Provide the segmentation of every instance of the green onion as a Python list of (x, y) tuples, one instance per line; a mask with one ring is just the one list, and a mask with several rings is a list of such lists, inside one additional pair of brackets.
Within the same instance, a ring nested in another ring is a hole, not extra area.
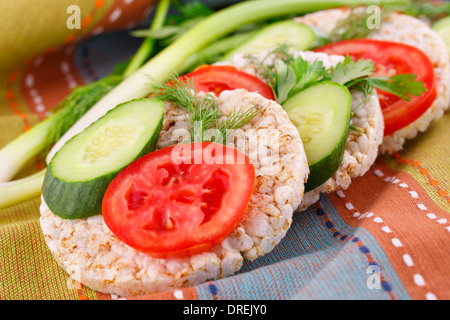
[(28, 177), (19, 180), (8, 182), (0, 182), (0, 208), (5, 208), (22, 202), (28, 200), (32, 199), (40, 195), (41, 189), (45, 174), (46, 170), (44, 169)]
[(43, 151), (48, 150), (83, 114), (121, 81), (123, 77), (117, 76), (110, 76), (83, 87), (76, 88), (73, 92), (54, 108), (55, 113), (39, 123), (35, 125), (29, 130), (5, 146), (0, 151), (0, 182), (8, 181), (12, 179), (23, 167), (28, 162)]
[[(133, 57), (130, 62), (123, 74), (124, 77), (127, 77), (134, 73), (148, 58), (151, 54), (154, 49), (155, 43), (155, 39), (151, 38), (146, 38), (141, 45), (137, 52)], [(154, 31), (160, 29), (164, 24), (170, 4), (170, 1), (164, 0), (160, 1), (155, 13), (150, 30), (150, 31)]]

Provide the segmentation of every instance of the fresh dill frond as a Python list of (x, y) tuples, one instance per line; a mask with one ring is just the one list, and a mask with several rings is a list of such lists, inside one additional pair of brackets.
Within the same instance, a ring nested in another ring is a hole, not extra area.
[(353, 88), (362, 92), (363, 96), (363, 101), (358, 104), (355, 108), (355, 109), (364, 104), (368, 102), (370, 99), (374, 89), (374, 86), (368, 81), (356, 81), (355, 83), (351, 83), (346, 86), (349, 88)]
[(188, 112), (186, 119), (190, 126), (191, 140), (195, 142), (202, 141), (205, 133), (216, 121), (217, 117), (219, 116), (219, 112), (215, 98), (209, 93), (207, 93), (200, 97), (199, 96), (194, 86), (192, 79), (180, 77), (175, 77), (170, 81), (163, 84), (153, 84), (151, 92), (155, 97), (161, 97), (161, 99), (175, 103), (178, 106), (184, 109)]
[(176, 77), (164, 84), (152, 84), (151, 94), (155, 97), (158, 97), (163, 100), (172, 102), (187, 111), (186, 120), (190, 125), (191, 142), (210, 141), (210, 138), (206, 136), (209, 129), (215, 128), (221, 134), (222, 142), (217, 140), (214, 142), (225, 144), (228, 131), (240, 128), (250, 121), (259, 111), (259, 109), (251, 108), (244, 112), (234, 110), (225, 120), (219, 121), (221, 114), (218, 107), (216, 98), (210, 93), (206, 93), (200, 96), (198, 94), (191, 78)]
[(400, 11), (408, 15), (416, 17), (421, 18), (425, 17), (429, 19), (433, 22), (442, 18), (446, 16), (450, 15), (450, 2), (440, 2), (425, 0), (414, 0), (402, 5), (392, 5), (390, 9)]
[(345, 85), (355, 79), (356, 79), (372, 75), (374, 72), (374, 62), (370, 60), (364, 59), (360, 59), (356, 61), (352, 60), (347, 54), (342, 62), (338, 63), (336, 66), (331, 68), (330, 73), (331, 81), (344, 85)]
[(197, 106), (190, 115), (191, 128), (196, 128), (200, 130), (193, 130), (192, 134), (194, 142), (198, 142), (205, 141), (205, 134), (215, 123), (220, 114), (218, 109), (216, 100), (212, 95), (207, 93), (198, 99), (198, 102)]
[(185, 108), (190, 114), (194, 111), (196, 107), (195, 105), (197, 101), (197, 93), (195, 89), (191, 79), (187, 78), (181, 78), (174, 76), (171, 81), (162, 84), (158, 83), (151, 84), (151, 89), (150, 94), (156, 97), (160, 96), (166, 101), (173, 102), (179, 106)]

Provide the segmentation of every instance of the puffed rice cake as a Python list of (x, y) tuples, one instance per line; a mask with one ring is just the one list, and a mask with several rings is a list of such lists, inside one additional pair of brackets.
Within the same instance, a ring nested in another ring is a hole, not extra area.
[[(255, 93), (250, 93), (244, 90), (223, 91), (217, 99), (219, 108), (224, 117), (230, 114), (236, 106), (240, 106), (242, 112), (254, 106), (261, 109), (259, 113), (236, 133), (237, 139), (246, 139), (258, 142), (254, 144), (237, 145), (236, 148), (247, 154), (254, 165), (256, 176), (254, 190), (243, 218), (228, 237), (220, 244), (208, 251), (185, 258), (157, 259), (131, 248), (120, 240), (108, 229), (101, 215), (75, 220), (65, 220), (53, 214), (42, 199), (40, 222), (45, 241), (58, 264), (74, 279), (96, 291), (124, 297), (159, 292), (199, 284), (209, 280), (218, 279), (232, 275), (242, 267), (244, 258), (252, 260), (262, 256), (271, 251), (283, 238), (291, 225), (293, 213), (300, 205), (309, 169), (301, 140), (297, 131), (280, 105)], [(161, 148), (176, 144), (172, 136), (179, 129), (187, 128), (185, 111), (166, 101), (165, 117), (157, 148)], [(266, 134), (278, 136), (278, 144), (267, 138)], [(267, 149), (270, 153), (259, 153), (260, 149)]]

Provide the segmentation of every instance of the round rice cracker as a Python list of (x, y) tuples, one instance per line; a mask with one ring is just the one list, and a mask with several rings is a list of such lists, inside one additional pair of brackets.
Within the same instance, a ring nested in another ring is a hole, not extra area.
[[(289, 120), (285, 111), (275, 102), (264, 98), (256, 93), (250, 93), (243, 90), (223, 91), (217, 99), (220, 110), (224, 116), (229, 115), (238, 105), (242, 112), (254, 106), (261, 109), (258, 115), (236, 133), (235, 141), (246, 139), (257, 143), (236, 144), (236, 148), (247, 154), (254, 165), (256, 178), (254, 190), (243, 218), (228, 237), (212, 250), (185, 258), (157, 259), (131, 248), (120, 240), (108, 229), (101, 215), (75, 220), (66, 220), (54, 215), (42, 200), (40, 222), (45, 241), (57, 262), (72, 278), (98, 292), (117, 295), (122, 297), (160, 292), (177, 288), (190, 286), (232, 275), (242, 267), (244, 258), (251, 260), (258, 258), (271, 251), (283, 238), (291, 225), (293, 213), (300, 204), (309, 170), (302, 143), (296, 129)], [(176, 144), (174, 137), (178, 136), (178, 129), (188, 129), (184, 110), (166, 102), (165, 116), (157, 149)], [(278, 142), (268, 139), (268, 135), (277, 135)]]
[[(347, 137), (343, 159), (339, 167), (332, 177), (331, 177), (320, 186), (304, 194), (302, 201), (297, 211), (304, 211), (310, 206), (318, 201), (321, 193), (330, 193), (340, 190), (345, 190), (350, 186), (352, 179), (362, 176), (369, 170), (375, 161), (378, 155), (378, 149), (383, 140), (384, 124), (382, 113), (377, 94), (375, 90), (372, 93), (369, 98), (365, 101), (363, 93), (357, 90), (351, 90), (352, 101), (351, 108), (353, 115), (350, 124), (360, 129), (360, 131), (349, 130)], [(237, 54), (232, 57), (231, 64), (239, 69), (259, 77), (264, 81), (268, 82), (261, 73), (261, 69), (255, 62), (263, 63), (267, 66), (273, 65), (277, 55), (270, 55), (270, 50), (266, 50), (253, 57)], [(344, 57), (339, 55), (329, 55), (321, 52), (301, 51), (294, 51), (289, 53), (296, 59), (300, 54), (302, 58), (310, 62), (317, 60), (323, 63), (324, 67), (328, 69), (343, 61)]]
[[(383, 138), (383, 142), (379, 149), (380, 154), (392, 154), (402, 149), (406, 140), (415, 138), (419, 132), (425, 132), (432, 121), (440, 119), (449, 107), (450, 101), (450, 68), (449, 55), (445, 44), (441, 37), (430, 28), (425, 22), (410, 16), (403, 14), (394, 12), (386, 16), (381, 23), (381, 28), (375, 30), (367, 37), (370, 39), (389, 41), (401, 43), (416, 47), (425, 53), (430, 59), (433, 64), (436, 78), (436, 85), (437, 95), (435, 100), (428, 110), (417, 119), (405, 127)], [(336, 25), (349, 14), (350, 10), (339, 8), (320, 11), (296, 18), (295, 21), (305, 24), (317, 29), (326, 34), (330, 34)]]

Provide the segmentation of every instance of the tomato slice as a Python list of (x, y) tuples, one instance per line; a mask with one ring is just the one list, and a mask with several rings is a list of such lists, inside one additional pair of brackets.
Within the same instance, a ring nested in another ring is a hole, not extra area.
[(363, 59), (369, 59), (375, 62), (375, 75), (380, 76), (392, 76), (398, 74), (413, 74), (417, 75), (416, 80), (423, 82), (427, 91), (420, 96), (412, 96), (410, 101), (405, 101), (390, 93), (377, 89), (380, 103), (383, 113), (385, 125), (384, 135), (388, 135), (402, 128), (418, 119), (432, 104), (436, 97), (436, 83), (433, 65), (427, 55), (420, 50), (414, 47), (400, 43), (367, 39), (357, 39), (353, 40), (346, 40), (326, 45), (315, 50), (329, 54), (348, 55), (354, 60)]
[(255, 170), (248, 157), (233, 148), (213, 143), (200, 142), (165, 148), (151, 153), (136, 160), (122, 170), (109, 186), (104, 197), (102, 211), (105, 223), (116, 236), (131, 247), (157, 258), (185, 257), (211, 249), (228, 236), (240, 220), (247, 207), (248, 202), (252, 193), (255, 179)]
[(212, 92), (218, 96), (223, 90), (245, 89), (250, 92), (256, 92), (268, 99), (275, 100), (274, 94), (271, 88), (260, 79), (257, 77), (239, 70), (233, 66), (225, 65), (204, 65), (183, 76), (184, 77), (192, 79), (194, 86), (198, 92), (202, 91), (207, 92)]

